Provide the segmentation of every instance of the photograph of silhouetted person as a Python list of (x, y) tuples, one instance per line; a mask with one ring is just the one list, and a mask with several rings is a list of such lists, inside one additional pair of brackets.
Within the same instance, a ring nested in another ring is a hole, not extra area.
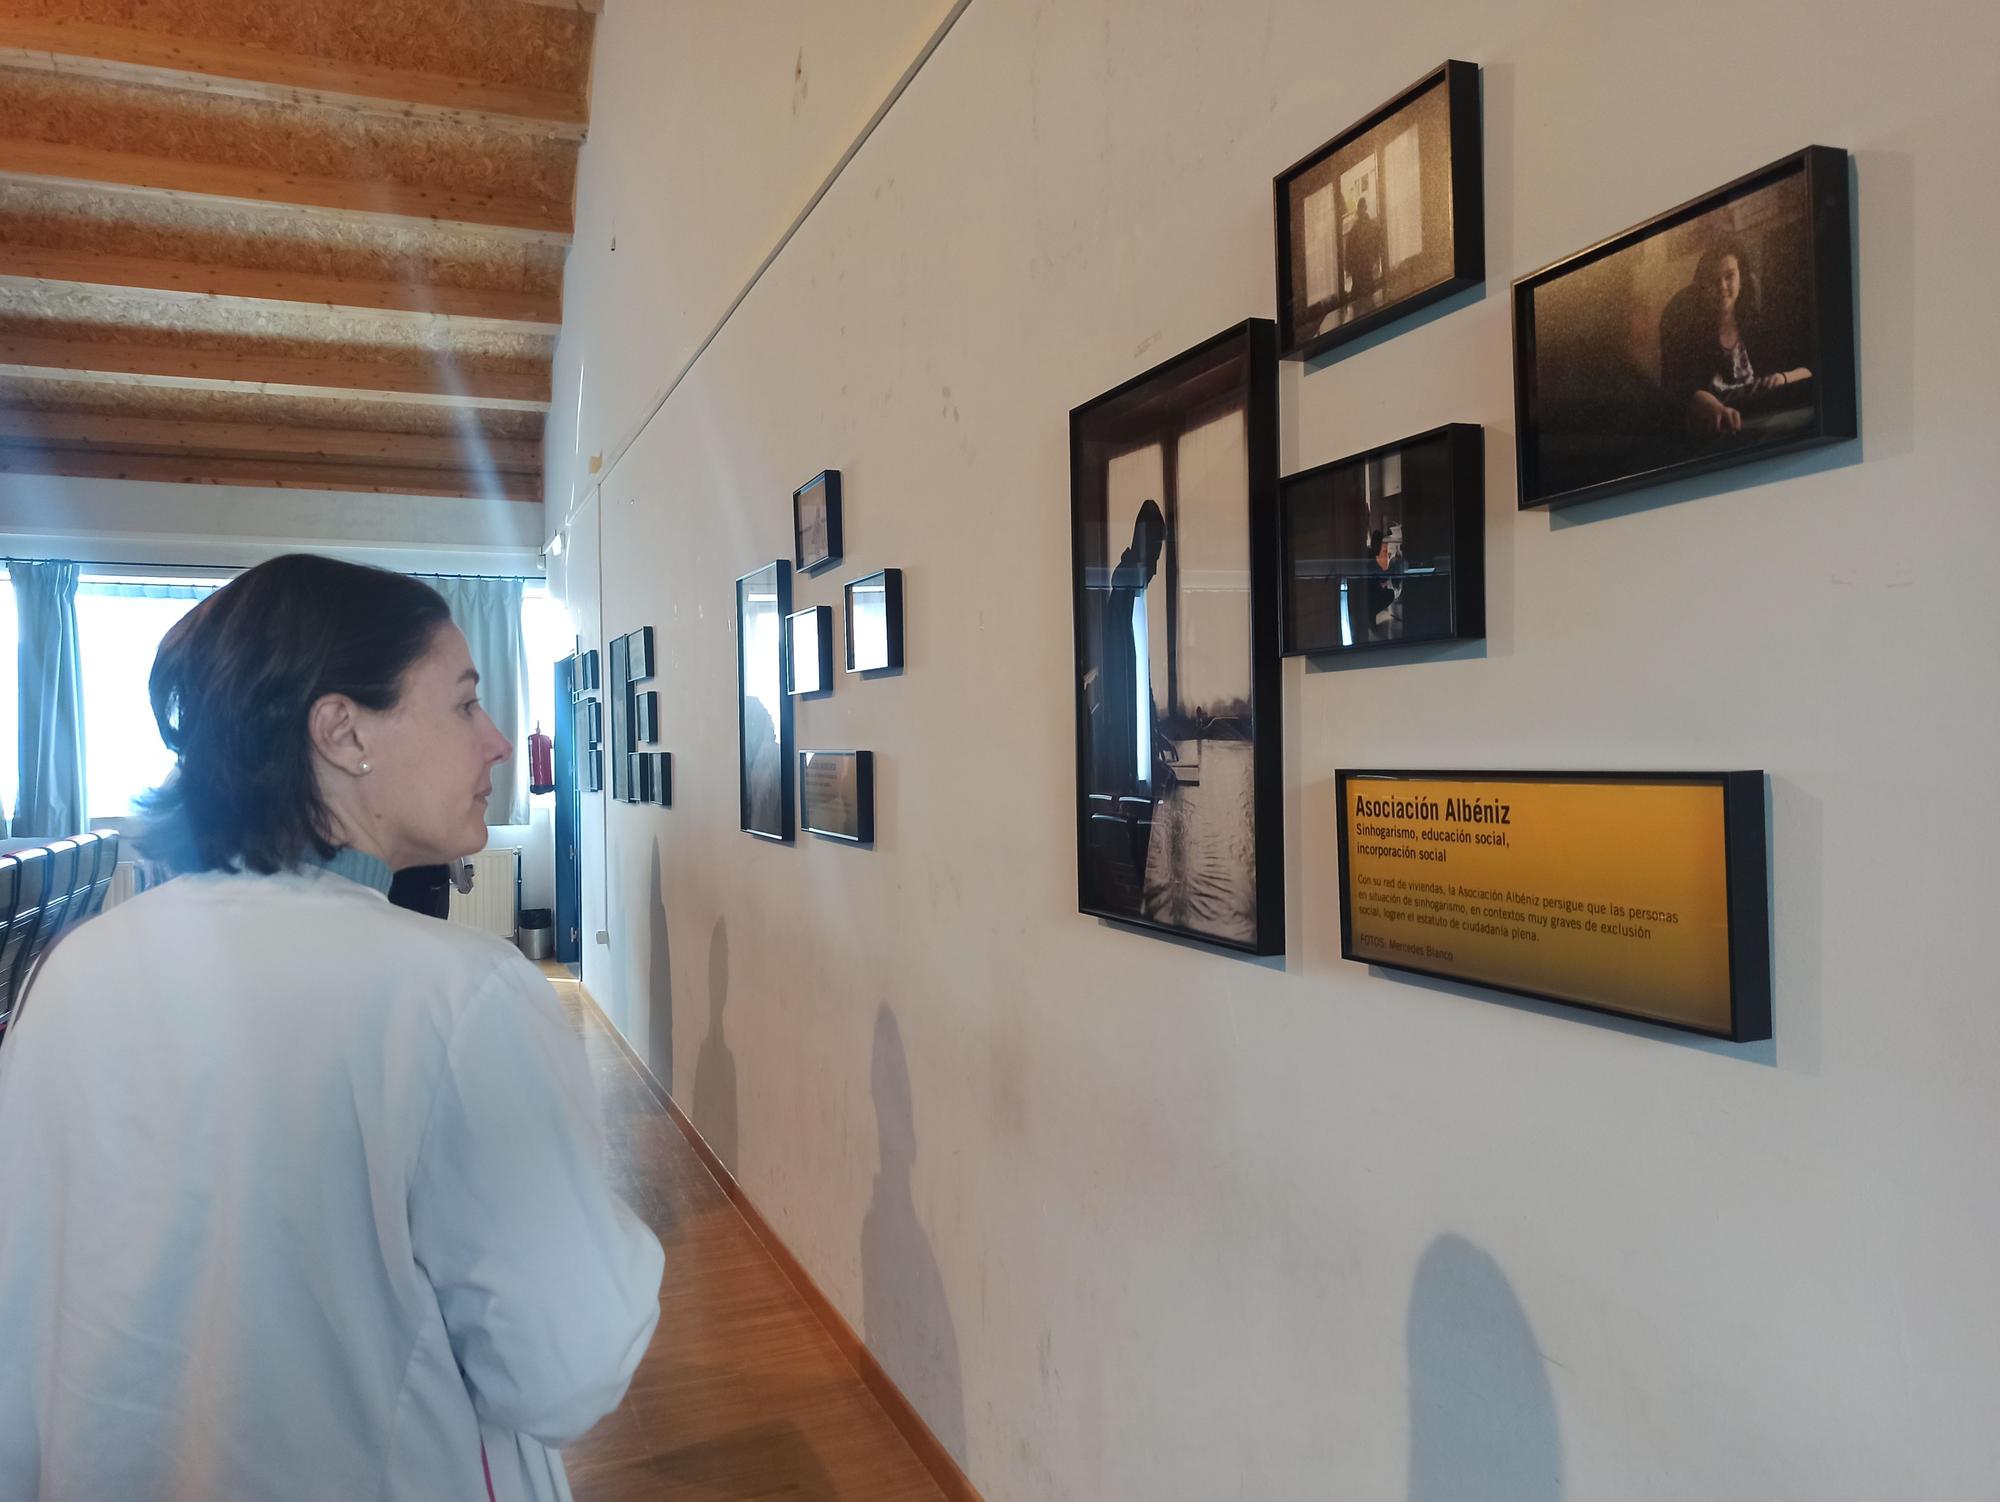
[(1369, 197), (1363, 195), (1346, 230), (1344, 258), (1347, 270), (1349, 300), (1364, 310), (1379, 303), (1383, 278), (1384, 238), (1382, 228), (1372, 209)]

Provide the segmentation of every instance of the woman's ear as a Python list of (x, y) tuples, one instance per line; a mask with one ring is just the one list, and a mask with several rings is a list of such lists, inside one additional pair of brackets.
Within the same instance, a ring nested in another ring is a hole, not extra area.
[(357, 705), (344, 694), (328, 694), (315, 701), (308, 712), (308, 732), (313, 749), (318, 756), (352, 775), (364, 775), (371, 769)]

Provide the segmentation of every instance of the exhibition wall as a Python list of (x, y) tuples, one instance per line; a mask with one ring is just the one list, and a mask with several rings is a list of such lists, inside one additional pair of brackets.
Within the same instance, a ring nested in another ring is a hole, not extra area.
[[(630, 449), (617, 449), (707, 327), (662, 305), (728, 305), (705, 227), (771, 225), (800, 174), (752, 119), (723, 9), (611, 0), (601, 36), (555, 411), (578, 412), (607, 468), (571, 493), (552, 450), (552, 516), (584, 645), (651, 624), (672, 809), (585, 798), (585, 981), (791, 1249), (990, 1500), (1055, 1498), (1967, 1498), (2000, 1493), (2000, 1297), (1992, 1272), (2000, 1023), (1991, 977), (2000, 594), (1984, 576), (2000, 548), (1992, 242), (2000, 207), (1984, 151), (2000, 129), (1992, 6), (1813, 8), (1444, 3), (1394, 12), (1271, 0), (1234, 5), (975, 0)], [(1078, 915), (1068, 411), (1243, 318), (1274, 313), (1271, 177), (1450, 56), (1482, 67), (1487, 283), (1319, 360), (1280, 367), (1280, 467), (1289, 473), (1454, 421), (1486, 426), (1486, 638), (1282, 665), (1286, 953), (1255, 960)], [(1336, 768), (1767, 771), (1775, 1037), (1737, 1045), (1375, 970), (1339, 958)], [(1553, 511), (1516, 511), (1509, 281), (1813, 142), (1852, 151), (1862, 437), (1830, 447)], [(797, 705), (797, 745), (874, 752), (876, 843), (764, 842), (739, 832), (734, 580), (792, 551), (791, 491), (823, 468), (843, 473), (845, 560), (794, 585), (792, 608), (841, 603), (842, 581), (888, 566), (905, 576), (907, 666)], [(859, 80), (896, 78), (927, 30), (914, 6), (849, 77), (847, 121), (868, 119)], [(756, 51), (813, 75), (818, 39), (875, 6), (791, 13), (798, 41)], [(660, 116), (667, 98), (715, 158), (698, 178), (650, 165), (692, 148)], [(644, 244), (584, 234), (616, 206), (658, 228)]]

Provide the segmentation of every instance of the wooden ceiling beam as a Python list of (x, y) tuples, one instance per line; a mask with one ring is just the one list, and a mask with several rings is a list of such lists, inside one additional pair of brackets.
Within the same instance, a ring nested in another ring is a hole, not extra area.
[(469, 497), (535, 504), (543, 499), (540, 475), (457, 472), (393, 466), (169, 455), (117, 454), (86, 450), (0, 446), (0, 474), (37, 475), (316, 490)]
[(69, 288), (113, 288), (171, 298), (210, 301), (237, 301), (295, 311), (337, 311), (439, 323), (451, 327), (554, 336), (560, 328), (560, 294), (350, 279), (290, 272), (203, 265), (82, 250), (63, 250), (0, 242), (0, 285), (51, 285)]
[(566, 246), (571, 240), (568, 213), (538, 201), (409, 186), (378, 179), (325, 178), (252, 167), (186, 161), (72, 145), (0, 138), (0, 178), (129, 193), (165, 200), (192, 200), (278, 208), (290, 213), (347, 221), (445, 224), (532, 243)]
[(546, 369), (530, 373), (468, 371), (445, 361), (416, 362), (290, 355), (0, 336), (0, 375), (31, 379), (53, 379), (206, 390), (246, 390), (286, 396), (358, 398), (408, 404), (544, 412), (550, 407), (550, 375)]
[(0, 66), (211, 93), (272, 102), (329, 106), (393, 117), (460, 121), (498, 130), (580, 141), (586, 125), (581, 103), (557, 93), (436, 74), (338, 62), (229, 43), (72, 20), (0, 17)]
[(519, 0), (519, 3), (525, 3), (548, 8), (593, 15), (600, 14), (603, 8), (603, 0)]
[(478, 434), (444, 434), (302, 427), (282, 424), (126, 416), (14, 407), (0, 410), (0, 446), (71, 449), (110, 454), (151, 454), (249, 459), (324, 460), (418, 468), (532, 474), (541, 470), (541, 443), (531, 440), (493, 438)]

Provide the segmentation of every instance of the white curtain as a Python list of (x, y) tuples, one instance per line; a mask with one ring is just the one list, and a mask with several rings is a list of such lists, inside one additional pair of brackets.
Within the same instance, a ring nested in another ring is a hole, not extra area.
[(523, 579), (449, 576), (420, 576), (447, 599), (454, 621), (466, 637), (475, 669), (480, 673), (479, 695), (491, 719), (514, 742), (514, 753), (494, 769), (494, 794), (488, 805), (487, 825), (521, 825), (529, 822), (525, 748), (528, 687), (523, 632)]
[(1179, 708), (1184, 714), (1247, 709), (1251, 691), (1251, 630), (1246, 425), (1241, 407), (1188, 430), (1180, 440), (1177, 467), (1179, 595)]

